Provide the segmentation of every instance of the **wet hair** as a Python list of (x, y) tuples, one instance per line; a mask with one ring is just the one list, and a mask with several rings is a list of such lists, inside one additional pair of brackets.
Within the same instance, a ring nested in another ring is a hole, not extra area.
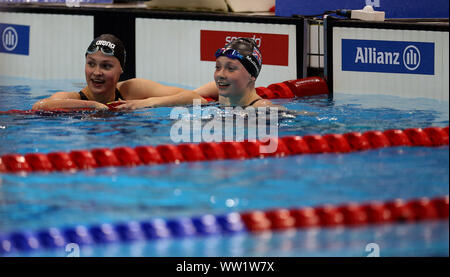
[[(261, 70), (262, 66), (262, 56), (260, 50), (257, 45), (255, 41), (251, 38), (237, 38), (224, 46), (224, 48), (219, 49), (216, 53), (216, 59), (220, 56), (226, 56), (232, 58), (238, 59), (244, 67), (253, 77), (257, 78)], [(234, 57), (227, 54), (230, 49), (237, 51), (242, 57)]]
[[(112, 56), (116, 57), (119, 61), (122, 68), (123, 69), (124, 69), (126, 60), (126, 51), (124, 46), (121, 40), (115, 36), (111, 34), (103, 34), (93, 40), (90, 44), (86, 51), (85, 56), (86, 56), (91, 53), (91, 50), (97, 51), (101, 49), (99, 48), (97, 49), (98, 46), (110, 48), (109, 49), (108, 51), (112, 51), (111, 56)], [(107, 55), (106, 53), (102, 51), (103, 53)]]

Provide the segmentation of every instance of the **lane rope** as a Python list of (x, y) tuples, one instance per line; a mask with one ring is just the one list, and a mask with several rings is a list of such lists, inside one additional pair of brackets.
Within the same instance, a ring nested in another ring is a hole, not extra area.
[(190, 143), (174, 145), (170, 144), (154, 146), (120, 147), (111, 149), (107, 148), (98, 148), (90, 150), (75, 150), (68, 152), (53, 152), (46, 154), (39, 153), (19, 154), (7, 154), (0, 156), (0, 173), (17, 173), (41, 171), (45, 172), (60, 171), (74, 171), (113, 166), (134, 166), (158, 164), (233, 159), (242, 160), (255, 158), (278, 157), (306, 154), (339, 153), (347, 153), (375, 149), (385, 147), (408, 146), (433, 147), (449, 145), (449, 126), (445, 127), (411, 128), (402, 130), (398, 129), (382, 131), (353, 132), (342, 134), (336, 134), (297, 136), (288, 136), (280, 138), (273, 138), (278, 144), (277, 151), (269, 154), (261, 152), (261, 146), (267, 144), (258, 140), (237, 142), (204, 142), (197, 144)]
[(430, 199), (426, 197), (408, 200), (398, 199), (387, 201), (374, 201), (362, 203), (348, 203), (340, 205), (323, 205), (315, 207), (301, 207), (286, 209), (255, 210), (215, 215), (209, 214), (188, 217), (168, 218), (170, 219), (156, 218), (147, 220), (112, 223), (105, 223), (90, 225), (80, 225), (59, 228), (53, 227), (37, 230), (15, 231), (0, 235), (0, 256), (29, 251), (62, 248), (71, 243), (76, 243), (80, 246), (113, 243), (124, 243), (169, 238), (180, 238), (219, 235), (228, 235), (241, 232), (257, 233), (261, 232), (308, 228), (326, 228), (342, 226), (355, 227), (373, 224), (409, 223), (430, 220), (444, 220), (449, 218), (449, 195)]

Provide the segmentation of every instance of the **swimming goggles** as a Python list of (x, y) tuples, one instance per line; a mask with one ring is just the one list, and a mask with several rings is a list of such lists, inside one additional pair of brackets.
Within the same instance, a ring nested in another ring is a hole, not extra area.
[(110, 47), (106, 45), (99, 45), (91, 44), (86, 51), (87, 54), (92, 54), (100, 50), (105, 55), (110, 56), (114, 56), (114, 50)]
[(244, 56), (238, 52), (238, 51), (231, 48), (221, 48), (216, 51), (215, 56), (217, 58), (220, 56), (225, 56), (229, 58), (242, 60), (243, 58), (244, 60)]

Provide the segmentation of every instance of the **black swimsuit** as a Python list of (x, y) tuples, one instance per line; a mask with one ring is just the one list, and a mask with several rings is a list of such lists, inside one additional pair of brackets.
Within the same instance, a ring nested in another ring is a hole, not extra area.
[[(116, 87), (115, 94), (115, 100), (113, 101), (117, 101), (123, 99), (122, 95), (121, 95), (119, 90)], [(85, 94), (81, 91), (79, 91), (80, 96), (81, 100), (89, 100)]]
[(247, 108), (249, 106), (251, 106), (257, 102), (257, 101), (262, 100), (264, 99), (260, 98), (258, 99), (256, 99), (253, 101), (248, 105), (247, 104)]

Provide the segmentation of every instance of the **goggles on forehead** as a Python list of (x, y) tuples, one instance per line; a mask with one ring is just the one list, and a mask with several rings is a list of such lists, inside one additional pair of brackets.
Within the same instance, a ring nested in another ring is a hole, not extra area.
[(229, 58), (242, 60), (245, 57), (238, 52), (238, 51), (231, 48), (221, 48), (216, 51), (215, 56), (217, 58), (220, 56), (225, 56)]
[(108, 56), (114, 56), (114, 50), (110, 47), (106, 45), (99, 45), (91, 44), (86, 51), (87, 54), (92, 54), (100, 50), (101, 50), (102, 53)]

